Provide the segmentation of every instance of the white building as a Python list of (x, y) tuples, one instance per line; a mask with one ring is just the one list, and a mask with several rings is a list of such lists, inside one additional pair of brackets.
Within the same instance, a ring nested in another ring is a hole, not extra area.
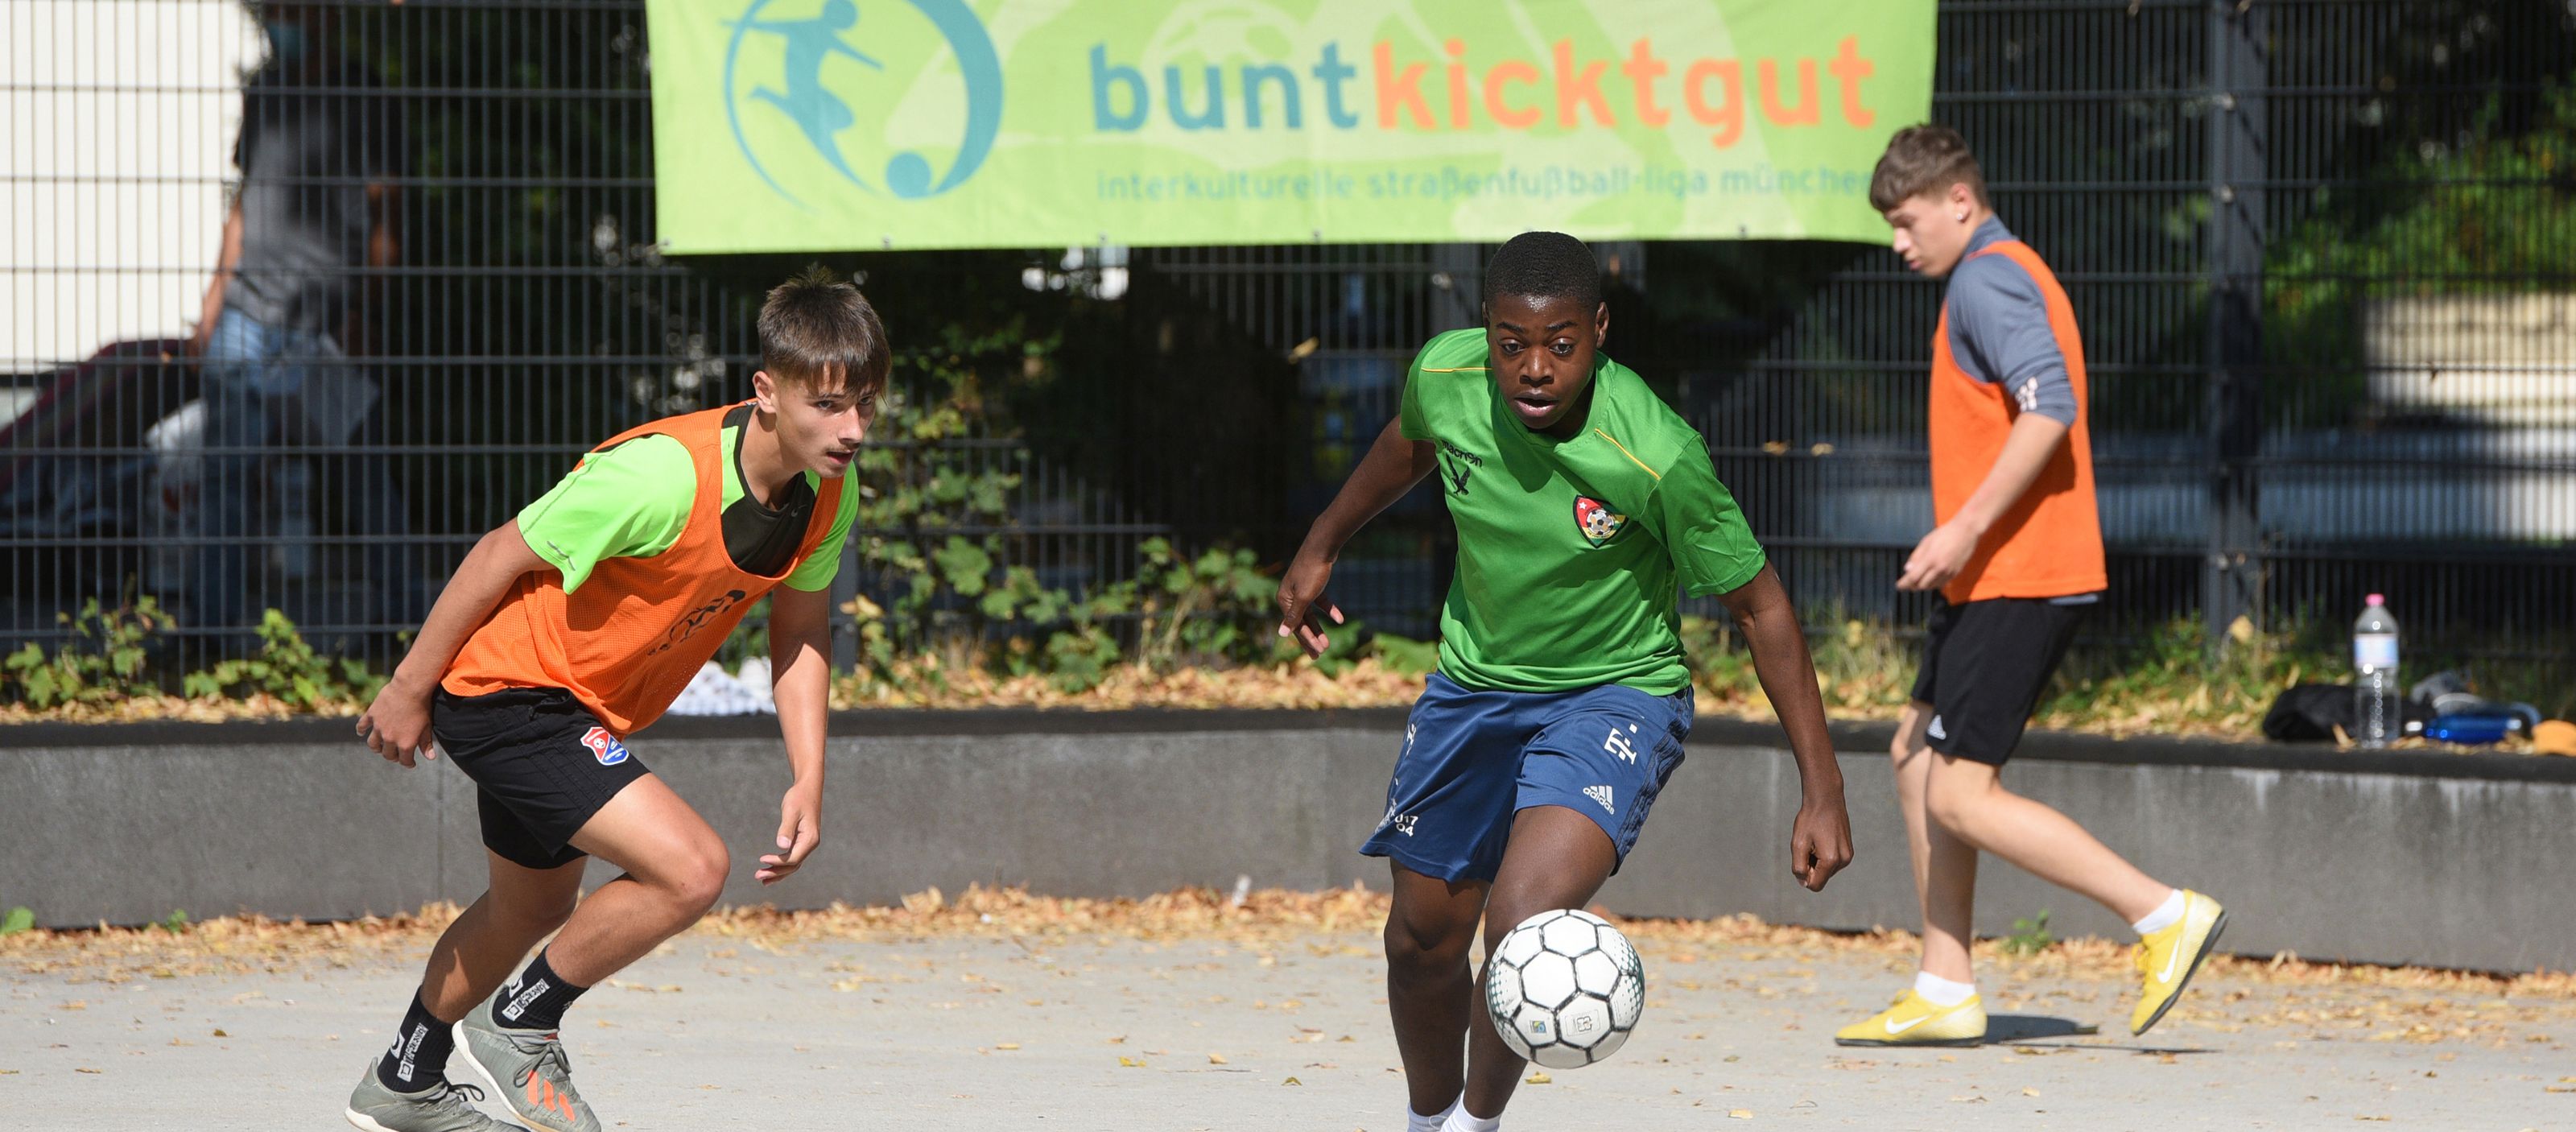
[[(187, 337), (199, 319), (204, 291), (217, 258), (245, 74), (263, 60), (267, 42), (240, 0), (13, 0), (0, 7), (0, 118), (9, 124), (0, 131), (0, 375), (27, 376), (83, 359), (112, 342)], [(35, 392), (23, 384), (0, 390), (0, 420), (14, 417)]]

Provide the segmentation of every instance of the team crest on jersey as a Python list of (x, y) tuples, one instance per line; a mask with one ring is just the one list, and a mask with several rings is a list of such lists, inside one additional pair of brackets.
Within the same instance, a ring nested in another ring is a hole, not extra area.
[(629, 757), (629, 751), (616, 736), (603, 727), (592, 726), (583, 737), (581, 743), (592, 752), (600, 765), (613, 766), (625, 762)]
[(1587, 497), (1577, 496), (1574, 505), (1574, 519), (1578, 528), (1591, 544), (1596, 547), (1604, 545), (1612, 539), (1624, 528), (1628, 516), (1612, 512), (1603, 502)]

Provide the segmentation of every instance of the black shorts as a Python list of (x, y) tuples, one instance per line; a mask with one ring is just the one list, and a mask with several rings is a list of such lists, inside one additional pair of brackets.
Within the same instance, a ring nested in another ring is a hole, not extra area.
[(572, 838), (593, 815), (626, 786), (650, 771), (567, 690), (527, 687), (465, 698), (440, 689), (433, 700), (432, 730), (442, 752), (477, 785), (483, 844), (502, 858), (531, 869), (549, 869), (576, 861), (587, 855), (569, 845)]
[(1930, 616), (1922, 664), (1911, 697), (1934, 708), (1926, 734), (1932, 751), (2000, 767), (2007, 761), (2085, 612), (2094, 604), (2089, 595), (2074, 599), (1996, 598), (1955, 605), (1943, 601)]

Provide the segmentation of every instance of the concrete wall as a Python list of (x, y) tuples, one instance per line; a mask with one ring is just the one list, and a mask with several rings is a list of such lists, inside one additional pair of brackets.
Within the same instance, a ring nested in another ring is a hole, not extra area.
[[(2296, 953), (2305, 958), (2515, 971), (2576, 968), (2576, 887), (2566, 880), (2576, 846), (2576, 785), (2234, 767), (2107, 764), (2034, 760), (2017, 760), (2007, 777), (2016, 790), (2062, 810), (2153, 877), (2214, 894), (2231, 908), (2224, 950), (2248, 954)], [(1795, 765), (1783, 751), (1703, 747), (1668, 792), (1607, 902), (1633, 914), (1705, 916), (1745, 910), (1774, 921), (1844, 929), (1920, 926), (1886, 758), (1846, 755), (1843, 760), (1859, 858), (1821, 893), (1808, 893), (1787, 876), (1786, 839), (1798, 802)], [(2099, 906), (1990, 857), (1981, 860), (1977, 931), (2002, 935), (2015, 919), (2046, 909), (2055, 934), (2129, 938), (2129, 928)]]
[[(1381, 814), (1385, 775), (1401, 735), (1401, 713), (1003, 713), (869, 713), (835, 720), (823, 849), (799, 877), (766, 891), (750, 880), (750, 862), (769, 847), (786, 770), (773, 733), (749, 722), (673, 721), (632, 746), (726, 835), (738, 862), (728, 901), (789, 906), (882, 902), (931, 886), (1016, 882), (1059, 895), (1139, 895), (1190, 884), (1313, 888), (1384, 880), (1384, 866), (1351, 852)], [(2576, 969), (2576, 887), (2564, 879), (2576, 851), (2576, 760), (2416, 755), (2348, 755), (2282, 748), (2035, 736), (2008, 775), (2017, 789), (2058, 806), (2155, 876), (2215, 893), (2231, 906), (2229, 951), (2502, 970)], [(344, 739), (346, 721), (287, 724), (0, 731), (0, 906), (26, 904), (48, 925), (145, 922), (182, 907), (196, 917), (240, 911), (320, 919), (397, 911), (479, 893), (483, 866), (470, 781), (442, 762), (403, 772)], [(1860, 859), (1820, 895), (1788, 879), (1785, 840), (1799, 799), (1795, 765), (1764, 727), (1706, 720), (1635, 853), (1602, 899), (1626, 914), (1700, 916), (1737, 912), (1829, 928), (1914, 927), (1915, 909), (1880, 728), (1837, 728)], [(1981, 932), (2047, 908), (2059, 934), (2123, 934), (2125, 927), (2091, 904), (1990, 860), (1981, 874)]]

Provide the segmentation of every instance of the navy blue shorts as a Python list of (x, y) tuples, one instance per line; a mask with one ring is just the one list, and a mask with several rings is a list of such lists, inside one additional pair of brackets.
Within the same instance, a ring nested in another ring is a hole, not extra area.
[(1523, 809), (1554, 804), (1585, 814), (1609, 835), (1622, 862), (1633, 846), (1657, 794), (1684, 756), (1683, 743), (1692, 725), (1694, 697), (1689, 688), (1663, 697), (1615, 684), (1562, 694), (1470, 690), (1434, 672), (1410, 716), (1380, 826), (1361, 848), (1364, 855), (1389, 857), (1409, 870), (1445, 881), (1494, 879), (1515, 817)]

